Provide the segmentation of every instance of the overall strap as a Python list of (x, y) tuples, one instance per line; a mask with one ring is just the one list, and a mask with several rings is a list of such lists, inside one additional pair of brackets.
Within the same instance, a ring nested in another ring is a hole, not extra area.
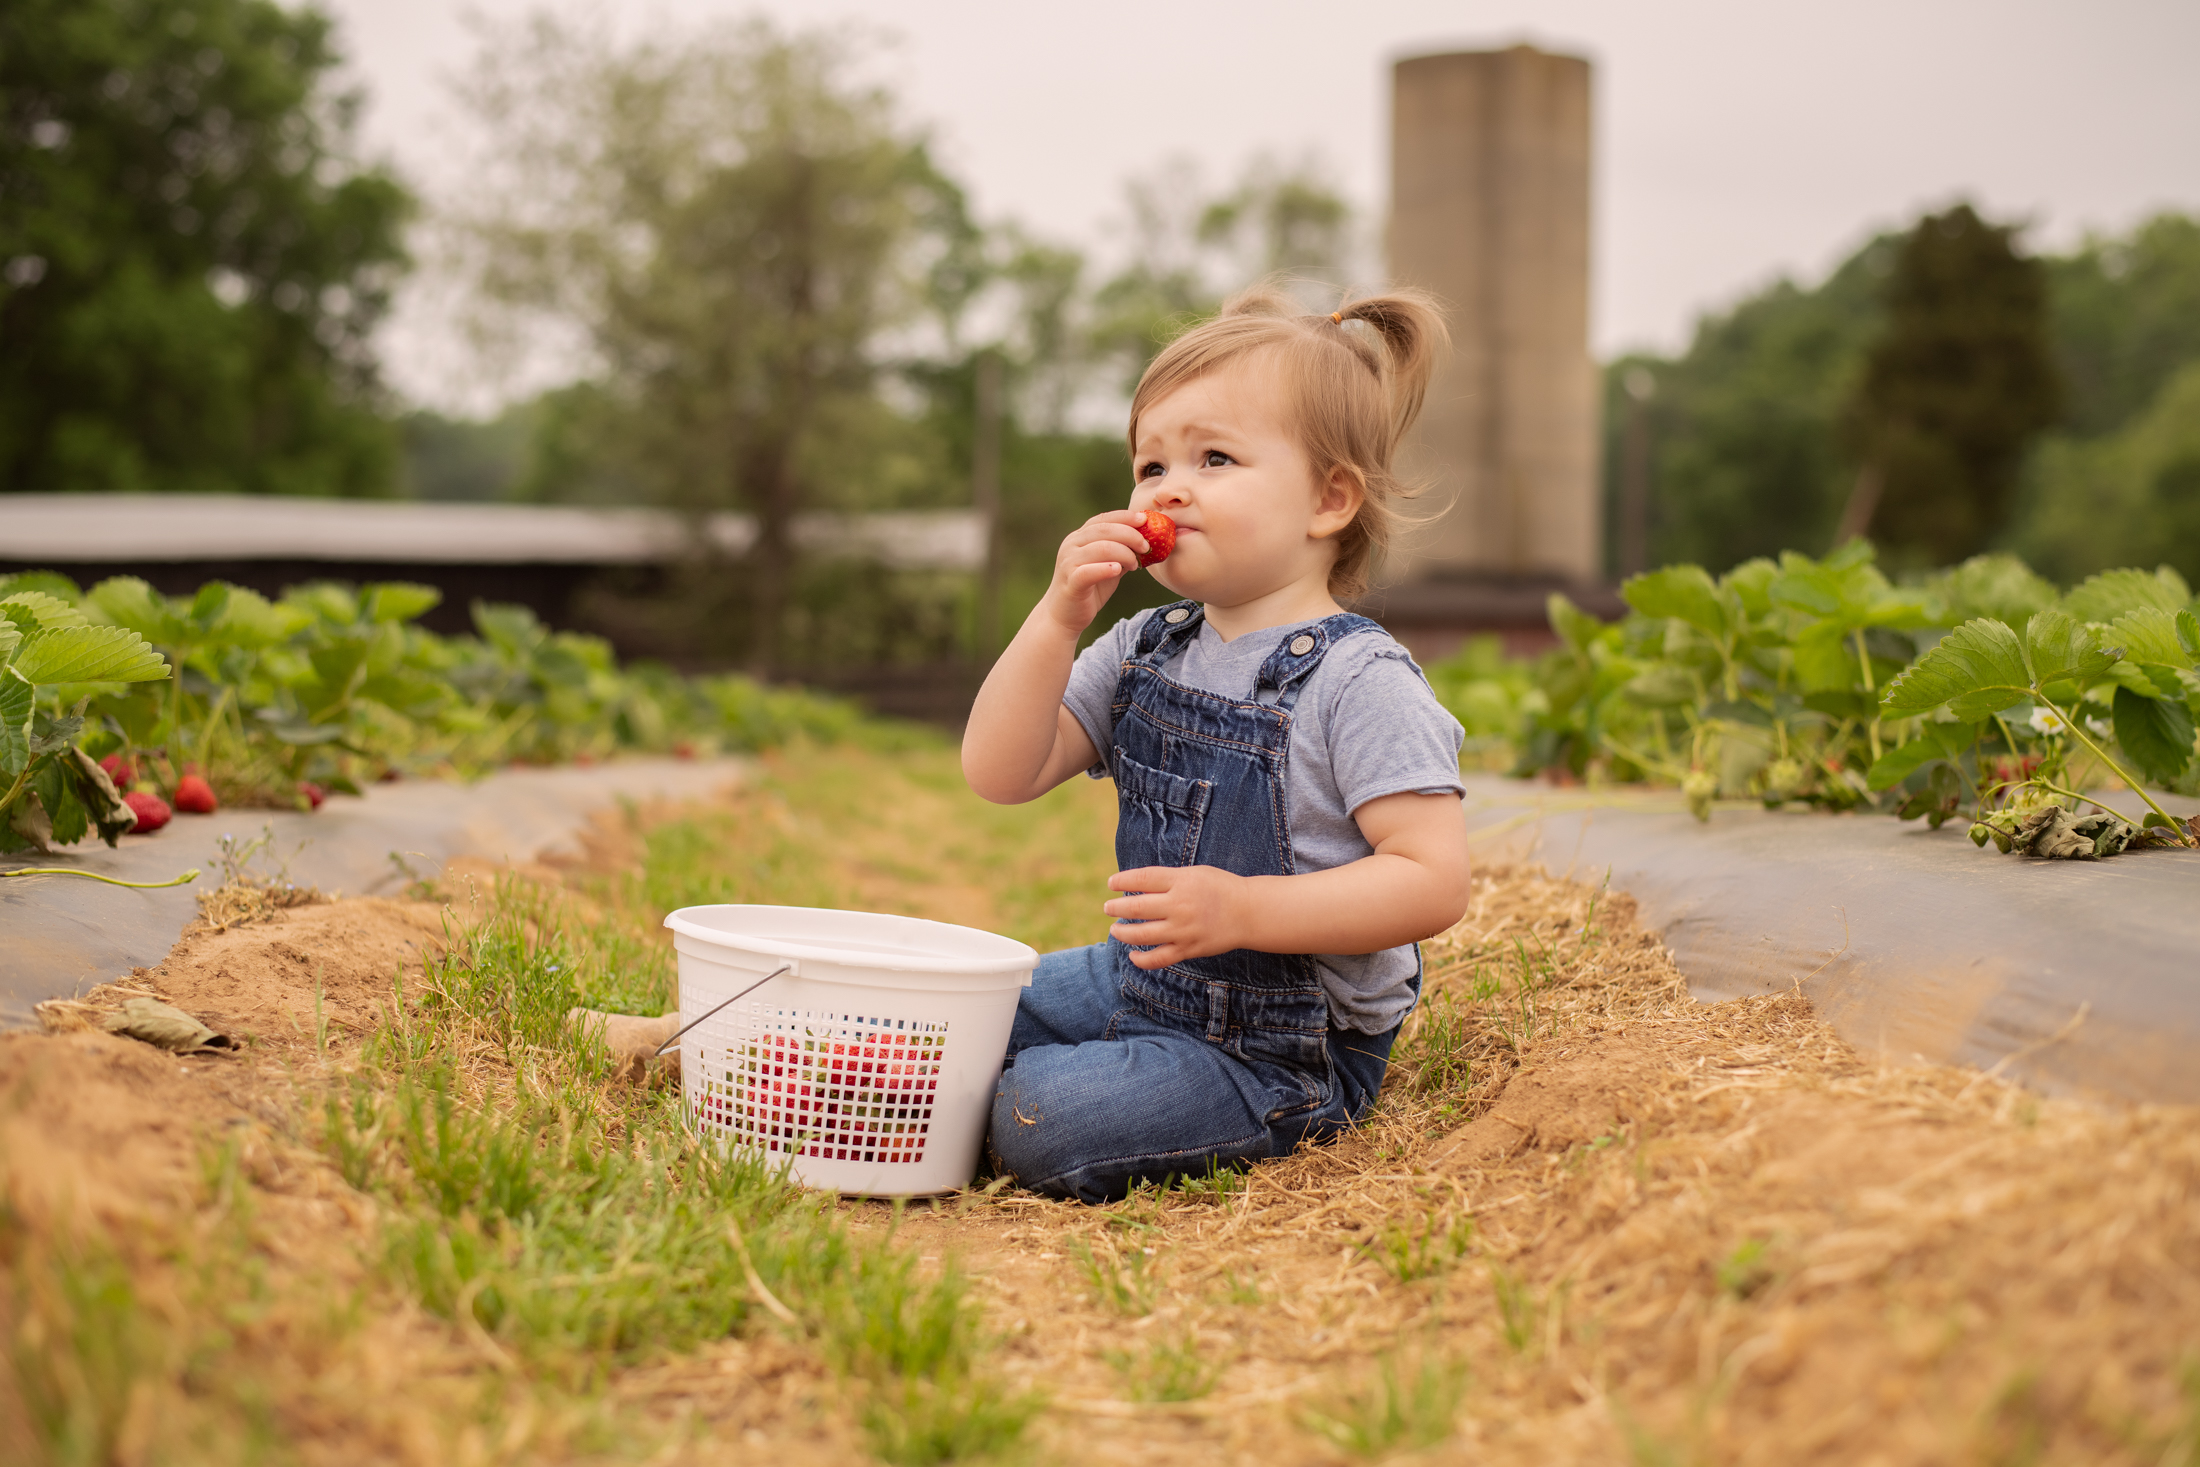
[(1204, 620), (1203, 606), (1193, 601), (1182, 601), (1155, 610), (1142, 625), (1133, 652), (1133, 658), (1157, 667), (1174, 657), (1197, 634)]
[(1330, 648), (1345, 638), (1367, 632), (1383, 632), (1377, 622), (1355, 613), (1337, 613), (1300, 631), (1279, 645), (1261, 666), (1255, 690), (1273, 688), (1278, 693), (1274, 706), (1285, 713), (1292, 709), (1307, 678), (1319, 667)]

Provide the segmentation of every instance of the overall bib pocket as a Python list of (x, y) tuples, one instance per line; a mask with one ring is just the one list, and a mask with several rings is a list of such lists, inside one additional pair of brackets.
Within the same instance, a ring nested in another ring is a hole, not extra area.
[[(1119, 795), (1118, 853), (1124, 867), (1160, 864), (1180, 866), (1198, 865), (1197, 854), (1213, 791), (1211, 781), (1190, 779), (1152, 768), (1133, 759), (1118, 744), (1113, 751), (1112, 767)], [(1133, 858), (1132, 853), (1143, 853), (1144, 858)]]

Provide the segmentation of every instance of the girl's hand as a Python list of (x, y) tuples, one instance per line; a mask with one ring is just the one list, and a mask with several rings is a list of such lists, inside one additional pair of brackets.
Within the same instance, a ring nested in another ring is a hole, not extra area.
[(1142, 513), (1124, 510), (1097, 514), (1065, 538), (1058, 553), (1055, 571), (1041, 604), (1050, 618), (1074, 636), (1090, 625), (1122, 577), (1137, 568), (1138, 556), (1148, 545), (1135, 527), (1143, 519)]
[(1136, 893), (1106, 902), (1102, 910), (1117, 920), (1109, 934), (1131, 946), (1130, 961), (1146, 971), (1246, 946), (1248, 879), (1213, 866), (1140, 868), (1116, 873), (1109, 881), (1110, 890)]

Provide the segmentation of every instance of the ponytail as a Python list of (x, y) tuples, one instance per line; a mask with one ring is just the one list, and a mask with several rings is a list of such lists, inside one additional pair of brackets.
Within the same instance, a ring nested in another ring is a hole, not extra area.
[(1442, 312), (1431, 296), (1419, 290), (1404, 289), (1348, 303), (1331, 317), (1339, 325), (1349, 321), (1363, 321), (1386, 347), (1390, 394), (1395, 419), (1394, 436), (1401, 439), (1420, 413), (1437, 360), (1449, 346), (1449, 333)]

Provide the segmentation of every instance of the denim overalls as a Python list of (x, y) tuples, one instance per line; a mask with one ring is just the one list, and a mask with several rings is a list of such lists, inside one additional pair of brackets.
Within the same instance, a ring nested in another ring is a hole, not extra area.
[[(1319, 973), (1311, 957), (1238, 950), (1147, 972), (1133, 966), (1121, 941), (1045, 955), (1019, 1006), (990, 1129), (995, 1164), (1035, 1190), (1097, 1201), (1119, 1196), (1140, 1180), (1195, 1174), (1293, 1150), (1302, 1139), (1332, 1136), (1361, 1116), (1379, 1088), (1395, 1030), (1378, 1036), (1333, 1029)], [(1190, 688), (1169, 679), (1163, 668), (1198, 633), (1204, 618), (1199, 606), (1185, 602), (1149, 616), (1116, 684), (1111, 758), (1120, 801), (1118, 867), (1211, 865), (1244, 876), (1295, 874), (1284, 783), (1294, 705), (1308, 678), (1338, 640), (1381, 628), (1367, 618), (1340, 613), (1298, 630), (1265, 659), (1250, 703)]]

